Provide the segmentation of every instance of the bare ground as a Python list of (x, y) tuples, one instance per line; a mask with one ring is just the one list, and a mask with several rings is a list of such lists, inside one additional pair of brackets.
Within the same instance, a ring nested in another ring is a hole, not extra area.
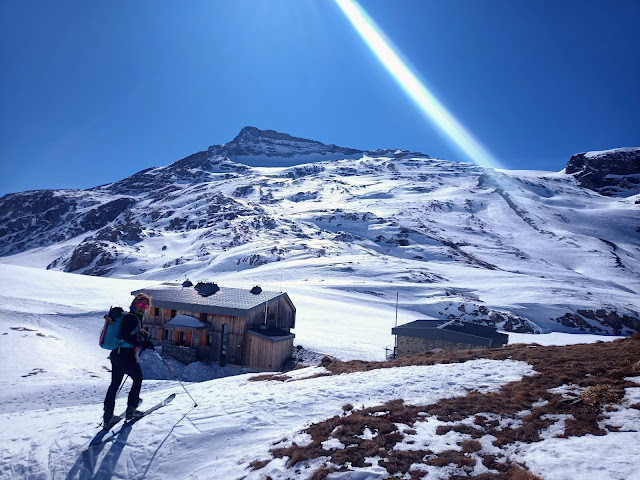
[[(626, 387), (638, 386), (623, 378), (640, 375), (640, 332), (630, 338), (609, 342), (564, 346), (512, 345), (493, 350), (471, 350), (455, 352), (425, 353), (384, 362), (344, 361), (325, 358), (321, 364), (334, 375), (392, 367), (446, 363), (457, 363), (479, 358), (520, 360), (531, 364), (538, 374), (505, 385), (497, 392), (482, 394), (473, 390), (463, 397), (444, 399), (435, 404), (418, 406), (406, 405), (401, 398), (376, 407), (357, 410), (351, 404), (343, 407), (343, 414), (309, 426), (305, 431), (313, 438), (310, 444), (303, 446), (295, 445), (270, 450), (274, 458), (287, 458), (287, 465), (292, 468), (299, 462), (321, 458), (328, 460), (309, 477), (315, 480), (324, 478), (332, 472), (346, 471), (353, 467), (371, 466), (374, 456), (390, 475), (405, 474), (417, 480), (425, 475), (420, 465), (444, 466), (449, 465), (457, 467), (449, 479), (502, 480), (534, 480), (539, 479), (524, 467), (509, 460), (505, 454), (488, 454), (478, 439), (496, 437), (490, 442), (501, 451), (517, 442), (531, 443), (541, 441), (540, 433), (554, 422), (552, 415), (568, 415), (562, 437), (605, 434), (616, 429), (600, 422), (605, 419), (603, 412), (622, 399)], [(435, 454), (426, 443), (413, 450), (394, 449), (401, 442), (411, 444), (416, 431), (413, 426), (433, 416), (443, 423), (436, 431), (436, 435), (444, 435), (451, 431), (463, 433), (465, 440), (459, 441), (456, 448)], [(346, 448), (325, 450), (321, 444), (331, 438), (337, 438)], [(575, 394), (549, 393), (550, 389), (567, 385), (577, 386)], [(267, 463), (263, 460), (254, 462), (257, 470)], [(376, 434), (371, 439), (365, 435), (365, 429)], [(475, 473), (480, 462), (484, 467), (481, 473)]]

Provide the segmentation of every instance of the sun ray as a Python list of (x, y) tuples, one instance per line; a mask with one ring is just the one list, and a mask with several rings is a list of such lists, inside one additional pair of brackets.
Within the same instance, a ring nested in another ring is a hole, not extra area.
[(372, 51), (388, 71), (417, 105), (422, 113), (433, 123), (461, 150), (475, 163), (483, 167), (502, 168), (500, 164), (465, 128), (423, 84), (394, 50), (375, 23), (360, 6), (355, 0), (336, 0), (337, 4)]

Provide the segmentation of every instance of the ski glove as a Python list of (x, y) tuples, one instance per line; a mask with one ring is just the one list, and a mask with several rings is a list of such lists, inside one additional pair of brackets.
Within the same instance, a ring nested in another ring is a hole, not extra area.
[(150, 339), (145, 339), (142, 343), (141, 347), (143, 351), (147, 349), (155, 350), (155, 348), (153, 344)]

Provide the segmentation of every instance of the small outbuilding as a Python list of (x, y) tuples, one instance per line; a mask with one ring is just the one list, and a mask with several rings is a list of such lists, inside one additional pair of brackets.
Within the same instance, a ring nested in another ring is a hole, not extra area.
[(448, 350), (483, 349), (500, 348), (508, 343), (508, 335), (497, 332), (497, 328), (454, 320), (450, 321), (444, 320), (417, 320), (392, 329), (392, 334), (397, 336), (397, 345), (396, 356), (410, 355), (439, 349)]
[(166, 347), (167, 352), (176, 351), (176, 347), (188, 348), (194, 351), (193, 359), (209, 362), (218, 362), (222, 365), (231, 364), (250, 367), (260, 370), (279, 370), (284, 362), (292, 356), (294, 334), (289, 331), (295, 327), (296, 309), (286, 293), (265, 291), (258, 287), (248, 290), (236, 288), (220, 287), (212, 283), (189, 286), (168, 283), (135, 291), (131, 294), (145, 293), (151, 297), (151, 304), (143, 316), (143, 326), (149, 333), (152, 339)]

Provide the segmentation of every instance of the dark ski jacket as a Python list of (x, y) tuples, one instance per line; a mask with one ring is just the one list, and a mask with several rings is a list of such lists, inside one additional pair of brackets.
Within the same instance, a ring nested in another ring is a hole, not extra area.
[[(145, 338), (142, 332), (142, 315), (136, 312), (133, 307), (132, 307), (129, 313), (126, 314), (122, 320), (119, 338), (120, 338), (134, 347), (118, 347), (121, 348), (134, 348), (136, 347), (141, 348)], [(132, 333), (137, 326), (140, 327), (136, 333)]]

